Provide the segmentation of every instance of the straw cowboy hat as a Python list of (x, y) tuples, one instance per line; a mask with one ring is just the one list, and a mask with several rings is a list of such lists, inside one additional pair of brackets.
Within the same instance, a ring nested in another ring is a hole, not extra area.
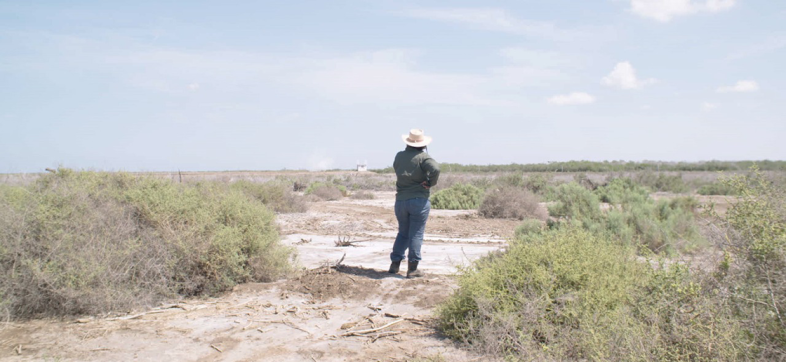
[(432, 141), (432, 137), (423, 135), (423, 129), (411, 129), (409, 135), (402, 135), (403, 141), (408, 145), (414, 147), (424, 147), (428, 145)]

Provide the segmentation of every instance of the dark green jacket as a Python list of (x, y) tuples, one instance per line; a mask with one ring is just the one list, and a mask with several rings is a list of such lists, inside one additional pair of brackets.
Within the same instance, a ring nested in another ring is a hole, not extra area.
[(428, 181), (428, 185), (432, 187), (436, 185), (440, 174), (439, 164), (425, 152), (419, 149), (407, 145), (406, 149), (397, 154), (393, 163), (393, 167), (397, 176), (396, 189), (397, 189), (396, 200), (406, 200), (414, 198), (430, 198), (430, 191), (420, 184), (424, 181)]

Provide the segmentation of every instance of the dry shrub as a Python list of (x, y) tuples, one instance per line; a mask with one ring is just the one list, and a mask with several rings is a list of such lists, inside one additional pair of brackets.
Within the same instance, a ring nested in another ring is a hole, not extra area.
[(323, 200), (332, 201), (341, 199), (343, 196), (340, 190), (334, 187), (321, 187), (314, 190), (312, 194), (318, 197)]
[(305, 192), (306, 195), (313, 195), (317, 197), (322, 200), (331, 201), (338, 200), (348, 195), (348, 193), (345, 187), (341, 185), (337, 185), (332, 183), (314, 182), (308, 188)]
[(540, 207), (538, 197), (534, 194), (526, 189), (514, 187), (504, 187), (487, 192), (481, 203), (478, 211), (480, 215), (489, 218), (502, 218), (523, 220), (526, 219), (535, 219), (546, 220), (548, 217), (547, 211)]
[(361, 190), (361, 191), (354, 192), (349, 196), (353, 199), (360, 200), (370, 200), (375, 199), (375, 195), (373, 193)]
[(15, 318), (58, 315), (91, 314), (125, 310), (173, 297), (220, 293), (241, 282), (279, 278), (289, 271), (292, 250), (280, 244), (273, 213), (241, 192), (232, 190), (226, 185), (210, 182), (179, 184), (170, 181), (118, 173), (75, 172), (63, 168), (55, 174), (47, 175), (28, 187), (0, 187), (0, 303), (5, 304)]
[(308, 211), (308, 205), (305, 199), (301, 196), (294, 193), (287, 182), (275, 181), (271, 181), (264, 183), (255, 183), (243, 180), (231, 184), (231, 188), (239, 190), (261, 202), (273, 210), (280, 213), (299, 213)]

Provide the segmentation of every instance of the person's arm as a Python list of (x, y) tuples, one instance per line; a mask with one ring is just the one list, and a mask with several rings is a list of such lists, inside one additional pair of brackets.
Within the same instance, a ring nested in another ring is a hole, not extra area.
[(440, 173), (440, 166), (435, 160), (431, 158), (427, 158), (421, 165), (422, 169), (425, 171), (428, 181), (428, 186), (429, 188), (437, 185)]

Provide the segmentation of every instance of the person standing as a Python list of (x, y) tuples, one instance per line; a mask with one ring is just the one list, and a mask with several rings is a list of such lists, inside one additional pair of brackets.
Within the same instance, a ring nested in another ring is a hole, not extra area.
[(398, 221), (399, 230), (390, 255), (391, 263), (389, 273), (398, 274), (401, 262), (405, 257), (405, 253), (408, 249), (407, 259), (408, 263), (407, 277), (411, 278), (424, 276), (418, 269), (418, 265), (421, 260), (421, 250), (425, 228), (431, 206), (430, 201), (430, 188), (437, 184), (440, 172), (439, 165), (427, 152), (427, 146), (433, 139), (424, 135), (423, 129), (412, 129), (408, 135), (402, 135), (402, 139), (407, 145), (405, 150), (398, 152), (394, 160), (393, 167), (397, 176), (396, 189), (395, 215)]

